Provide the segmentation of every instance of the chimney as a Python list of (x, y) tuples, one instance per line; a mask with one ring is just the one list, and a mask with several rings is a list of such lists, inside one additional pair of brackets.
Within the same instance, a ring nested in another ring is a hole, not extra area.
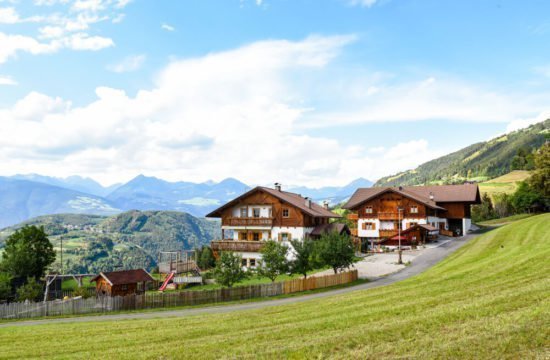
[(281, 191), (281, 184), (277, 182), (277, 183), (274, 184), (275, 190), (280, 191)]
[(430, 192), (429, 195), (430, 200), (432, 200), (433, 202), (434, 198), (433, 192)]
[(326, 199), (324, 202), (323, 200), (323, 207), (327, 210), (329, 210), (329, 203)]
[(311, 199), (308, 197), (306, 197), (305, 200), (305, 205), (309, 208), (311, 208)]

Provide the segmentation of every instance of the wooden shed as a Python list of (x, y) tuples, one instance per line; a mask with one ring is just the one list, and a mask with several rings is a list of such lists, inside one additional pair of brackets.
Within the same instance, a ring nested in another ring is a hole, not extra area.
[(145, 269), (136, 269), (134, 270), (129, 270), (109, 272), (102, 272), (91, 280), (92, 281), (96, 282), (96, 291), (98, 295), (113, 296), (124, 296), (130, 294), (138, 294), (143, 293), (146, 289), (146, 283), (155, 281)]

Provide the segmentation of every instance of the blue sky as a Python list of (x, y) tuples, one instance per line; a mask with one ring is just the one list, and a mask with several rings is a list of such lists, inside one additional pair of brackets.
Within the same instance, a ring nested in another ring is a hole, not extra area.
[(228, 1), (62, 0), (0, 1), (0, 126), (3, 136), (0, 142), (1, 175), (33, 172), (57, 176), (77, 174), (93, 177), (105, 184), (127, 180), (140, 173), (168, 179), (200, 181), (235, 177), (250, 183), (270, 183), (274, 181), (315, 186), (346, 183), (360, 176), (374, 180), (468, 145), (550, 117), (550, 4), (546, 1), (503, 1), (323, 0), (310, 1), (240, 0)]

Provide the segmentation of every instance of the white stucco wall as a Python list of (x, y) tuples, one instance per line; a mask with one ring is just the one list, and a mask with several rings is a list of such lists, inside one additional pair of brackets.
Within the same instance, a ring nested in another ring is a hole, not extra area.
[(470, 229), (471, 227), (471, 219), (467, 218), (463, 218), (463, 231), (462, 236), (466, 235)]
[(422, 224), (426, 224), (427, 222), (428, 221), (424, 218), (404, 218), (402, 221), (402, 230), (404, 230), (410, 227), (410, 223)]
[[(358, 222), (358, 236), (361, 237), (379, 237), (380, 221), (377, 219), (359, 219)], [(363, 224), (366, 223), (374, 223), (375, 225), (375, 230), (364, 230), (363, 228)]]

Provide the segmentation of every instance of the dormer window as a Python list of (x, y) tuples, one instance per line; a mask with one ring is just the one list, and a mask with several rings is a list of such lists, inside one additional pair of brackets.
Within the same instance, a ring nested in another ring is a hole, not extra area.
[(369, 206), (365, 208), (365, 213), (367, 214), (371, 214), (373, 213), (373, 209), (372, 206)]
[(240, 209), (240, 217), (242, 218), (246, 218), (248, 216), (247, 212), (247, 208), (245, 207), (244, 207)]
[(411, 213), (416, 214), (418, 213), (418, 207), (416, 206), (411, 206), (410, 211)]

